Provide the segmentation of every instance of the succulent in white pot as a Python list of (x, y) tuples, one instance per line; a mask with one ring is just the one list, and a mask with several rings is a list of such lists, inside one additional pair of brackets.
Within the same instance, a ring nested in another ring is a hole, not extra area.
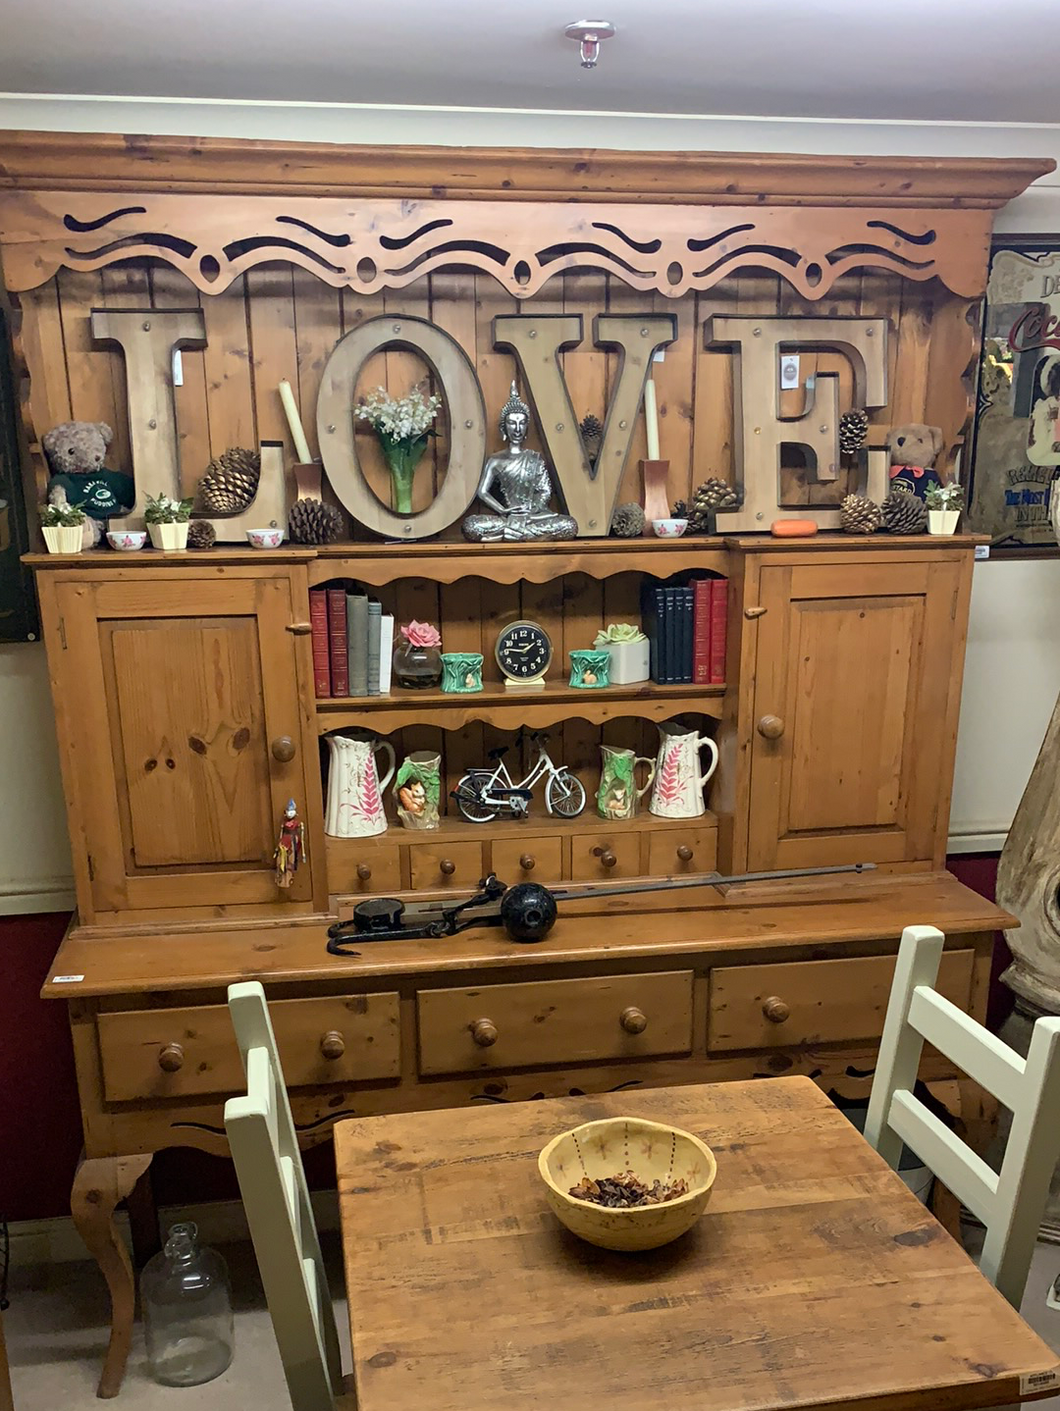
[(611, 659), (609, 678), (611, 685), (632, 684), (650, 679), (650, 650), (648, 638), (638, 627), (627, 623), (613, 623), (598, 632), (593, 643), (594, 648), (608, 650)]
[(46, 504), (41, 511), (41, 527), (49, 553), (80, 553), (84, 543), (84, 528), (86, 516), (83, 510), (68, 504), (63, 494), (62, 502)]
[(154, 497), (148, 496), (144, 516), (152, 545), (157, 549), (172, 551), (186, 550), (191, 511), (193, 502), (192, 498), (175, 500), (165, 495)]
[(955, 534), (957, 528), (963, 499), (963, 489), (958, 483), (944, 485), (934, 484), (928, 486), (925, 493), (925, 500), (928, 512), (928, 531), (930, 535), (942, 536)]

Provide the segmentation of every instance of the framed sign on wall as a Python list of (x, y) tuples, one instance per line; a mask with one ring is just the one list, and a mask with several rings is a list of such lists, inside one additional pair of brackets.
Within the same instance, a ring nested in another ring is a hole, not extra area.
[(39, 618), (32, 574), (21, 562), (21, 557), (30, 547), (16, 424), (18, 412), (10, 352), (9, 331), (5, 309), (0, 304), (0, 642), (31, 641), (39, 637)]
[(968, 529), (991, 535), (994, 550), (1059, 550), (1049, 512), (1060, 468), (1060, 237), (1011, 237), (995, 240), (992, 248), (984, 312), (983, 338), (969, 481)]

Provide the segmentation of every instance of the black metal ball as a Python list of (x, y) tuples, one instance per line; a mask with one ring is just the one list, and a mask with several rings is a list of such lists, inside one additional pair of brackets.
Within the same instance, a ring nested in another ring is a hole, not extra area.
[(557, 906), (555, 897), (546, 887), (534, 882), (518, 883), (508, 889), (501, 900), (500, 912), (502, 922), (512, 940), (523, 943), (539, 942), (545, 938), (554, 925), (557, 917)]

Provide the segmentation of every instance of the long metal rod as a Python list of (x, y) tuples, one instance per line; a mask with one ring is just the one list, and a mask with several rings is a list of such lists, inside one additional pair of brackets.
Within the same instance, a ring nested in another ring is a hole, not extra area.
[(682, 889), (701, 886), (723, 886), (762, 881), (781, 880), (839, 874), (858, 873), (875, 870), (877, 864), (869, 863), (799, 869), (764, 871), (724, 876), (717, 872), (630, 883), (606, 883), (567, 889), (549, 888), (558, 901)]

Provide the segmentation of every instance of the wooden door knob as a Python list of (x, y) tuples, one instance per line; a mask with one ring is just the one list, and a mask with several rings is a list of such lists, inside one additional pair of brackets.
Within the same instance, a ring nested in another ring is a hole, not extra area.
[(771, 1023), (780, 1024), (785, 1022), (790, 1016), (790, 1006), (778, 996), (772, 996), (763, 1001), (762, 1011), (765, 1018)]
[(768, 609), (765, 606), (757, 605), (745, 607), (744, 612), (745, 618), (749, 620), (755, 620), (765, 615)]
[(447, 858), (443, 858), (439, 863), (439, 869), (442, 874), (446, 876), (450, 876), (454, 874), (456, 870), (456, 866), (455, 862)]
[(599, 859), (601, 864), (604, 868), (611, 869), (616, 866), (618, 860), (616, 854), (610, 849), (605, 849), (601, 851)]
[(165, 1073), (174, 1073), (180, 1070), (184, 1062), (184, 1051), (181, 1045), (177, 1043), (168, 1043), (160, 1051), (158, 1057), (158, 1065)]
[(533, 855), (527, 854), (522, 854), (519, 860), (519, 866), (522, 871), (527, 872), (534, 870), (536, 864), (536, 860)]
[(280, 736), (271, 741), (271, 751), (274, 758), (279, 762), (290, 762), (295, 756), (295, 745), (290, 736)]
[(693, 851), (687, 844), (680, 844), (677, 849), (677, 856), (680, 861), (685, 862), (691, 861), (693, 857)]
[(633, 1005), (623, 1010), (620, 1016), (621, 1027), (629, 1034), (641, 1034), (646, 1028), (648, 1023), (647, 1018), (641, 1010)]
[(357, 865), (356, 872), (357, 878), (362, 882), (370, 880), (372, 873), (371, 867), (367, 864), (362, 862)]
[(294, 622), (286, 625), (286, 630), (291, 634), (300, 636), (311, 635), (312, 630), (312, 626), (310, 622)]
[(486, 1048), (495, 1044), (498, 1038), (498, 1030), (494, 1023), (487, 1018), (481, 1018), (472, 1022), (470, 1029), (472, 1037), (476, 1045)]
[(757, 727), (759, 734), (767, 739), (774, 740), (779, 738), (783, 735), (785, 726), (783, 720), (773, 715), (765, 715), (759, 721)]
[(332, 1030), (324, 1034), (320, 1042), (320, 1051), (325, 1060), (335, 1061), (343, 1057), (345, 1050), (344, 1038), (341, 1032)]

